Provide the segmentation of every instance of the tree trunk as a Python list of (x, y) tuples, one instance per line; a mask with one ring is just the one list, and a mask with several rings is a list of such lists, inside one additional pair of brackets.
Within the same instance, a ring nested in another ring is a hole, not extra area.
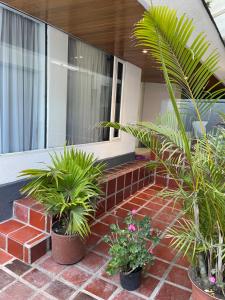
[[(208, 288), (209, 286), (209, 282), (208, 278), (206, 265), (205, 261), (204, 256), (201, 252), (198, 256), (198, 263), (200, 276), (203, 284), (204, 289)], [(196, 229), (196, 236), (197, 242), (201, 240), (199, 224), (199, 208), (195, 198), (194, 205), (194, 217)]]

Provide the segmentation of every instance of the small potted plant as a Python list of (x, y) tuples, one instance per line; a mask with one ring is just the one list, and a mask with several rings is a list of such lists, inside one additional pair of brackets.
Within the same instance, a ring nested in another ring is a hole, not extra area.
[(141, 275), (144, 266), (153, 264), (154, 260), (152, 249), (158, 243), (159, 239), (157, 235), (151, 228), (150, 218), (144, 217), (140, 221), (135, 216), (137, 211), (133, 210), (127, 215), (123, 222), (125, 226), (121, 226), (117, 223), (110, 226), (111, 230), (111, 234), (104, 237), (105, 242), (110, 245), (109, 253), (112, 257), (107, 267), (106, 271), (109, 275), (113, 275), (120, 272), (120, 281), (123, 288), (129, 291), (137, 290), (141, 283)]
[(30, 169), (22, 171), (20, 176), (24, 176), (30, 180), (28, 184), (23, 187), (21, 191), (22, 193), (33, 197), (44, 206), (46, 213), (52, 216), (53, 222), (51, 235), (52, 241), (52, 255), (54, 260), (60, 264), (72, 264), (77, 262), (82, 259), (85, 254), (85, 246), (84, 239), (90, 232), (89, 221), (94, 211), (96, 200), (101, 192), (98, 182), (98, 180), (102, 173), (104, 166), (102, 163), (97, 163), (92, 154), (87, 154), (81, 151), (74, 150), (74, 148), (68, 149), (65, 147), (63, 154), (54, 154), (51, 159), (52, 164), (42, 169)]

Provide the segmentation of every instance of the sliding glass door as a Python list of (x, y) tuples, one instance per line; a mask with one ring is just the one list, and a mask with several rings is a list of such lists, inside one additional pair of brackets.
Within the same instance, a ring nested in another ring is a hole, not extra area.
[(109, 121), (111, 114), (112, 89), (113, 73), (113, 65), (114, 57), (79, 40), (75, 39), (69, 37), (68, 64), (68, 76), (67, 121), (67, 142), (70, 144), (80, 144), (97, 142), (109, 140), (109, 128), (99, 128), (97, 125), (102, 121)]

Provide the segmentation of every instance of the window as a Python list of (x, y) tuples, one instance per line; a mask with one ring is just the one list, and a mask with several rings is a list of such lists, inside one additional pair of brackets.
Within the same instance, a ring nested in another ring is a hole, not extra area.
[(44, 148), (45, 140), (45, 25), (13, 12), (0, 6), (0, 153), (4, 153), (21, 151)]
[(69, 38), (68, 63), (68, 88), (67, 111), (67, 142), (70, 144), (80, 144), (97, 142), (109, 140), (109, 128), (99, 128), (97, 125), (102, 121), (110, 121), (111, 111), (112, 90), (113, 74), (113, 66), (114, 60), (113, 56), (109, 55), (104, 52), (73, 38)]
[[(59, 50), (63, 52), (58, 55), (58, 45), (52, 30), (48, 44), (48, 56), (46, 56), (47, 28), (45, 24), (0, 5), (0, 154), (14, 152), (25, 151), (45, 148), (46, 142), (51, 147), (62, 146), (66, 143), (73, 145), (108, 141), (119, 137), (119, 132), (110, 128), (102, 128), (97, 125), (103, 121), (113, 121), (120, 122), (121, 112), (124, 66), (122, 61), (105, 52), (69, 36), (63, 33), (63, 38), (67, 46)], [(50, 93), (54, 88), (54, 79), (63, 78), (63, 97), (54, 102), (54, 93)], [(60, 121), (61, 127), (55, 130), (54, 125)], [(46, 71), (46, 63), (48, 59), (48, 75)], [(54, 142), (53, 130), (57, 141)], [(47, 74), (48, 76), (48, 92), (47, 89)], [(53, 50), (56, 44), (56, 54)], [(54, 78), (54, 72), (59, 72)], [(50, 142), (49, 135), (53, 136)]]
[[(116, 85), (115, 92), (115, 114), (113, 120), (115, 122), (120, 122), (121, 107), (122, 93), (123, 72), (123, 64), (121, 61), (117, 60), (116, 61), (116, 66), (115, 70), (116, 74), (115, 87)], [(119, 133), (118, 129), (114, 129), (113, 132), (113, 137), (115, 138), (119, 137)]]

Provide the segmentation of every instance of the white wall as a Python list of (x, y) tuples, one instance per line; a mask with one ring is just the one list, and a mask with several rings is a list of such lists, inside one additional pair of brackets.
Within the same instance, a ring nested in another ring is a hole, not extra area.
[(154, 119), (158, 116), (160, 112), (164, 112), (167, 108), (170, 102), (166, 86), (165, 84), (155, 83), (151, 83), (147, 82), (143, 84), (143, 96), (142, 115), (141, 120), (144, 121), (154, 121)]
[(47, 88), (48, 86), (47, 95), (47, 147), (55, 147), (60, 146), (65, 144), (66, 128), (66, 121), (67, 87), (67, 69), (62, 65), (67, 65), (68, 57), (68, 35), (52, 27), (48, 26), (48, 42), (47, 73)]
[[(18, 180), (18, 175), (21, 170), (29, 168), (38, 168), (42, 166), (39, 162), (50, 163), (49, 153), (63, 151), (63, 147), (56, 147), (65, 144), (66, 116), (66, 105), (67, 95), (66, 91), (67, 83), (67, 73), (65, 65), (67, 61), (68, 38), (66, 34), (52, 28), (48, 30), (48, 51), (50, 55), (48, 62), (48, 72), (49, 80), (48, 85), (47, 100), (48, 106), (54, 107), (53, 111), (48, 108), (48, 134), (47, 139), (49, 147), (55, 147), (47, 149), (0, 155), (0, 184), (8, 183)], [(141, 69), (127, 62), (125, 62), (125, 69), (123, 93), (121, 117), (121, 121), (124, 123), (134, 122), (138, 120), (138, 110), (141, 92)], [(112, 141), (76, 146), (76, 147), (95, 154), (97, 158), (102, 159), (133, 152), (135, 148), (135, 139), (125, 133), (121, 133), (121, 138)]]

